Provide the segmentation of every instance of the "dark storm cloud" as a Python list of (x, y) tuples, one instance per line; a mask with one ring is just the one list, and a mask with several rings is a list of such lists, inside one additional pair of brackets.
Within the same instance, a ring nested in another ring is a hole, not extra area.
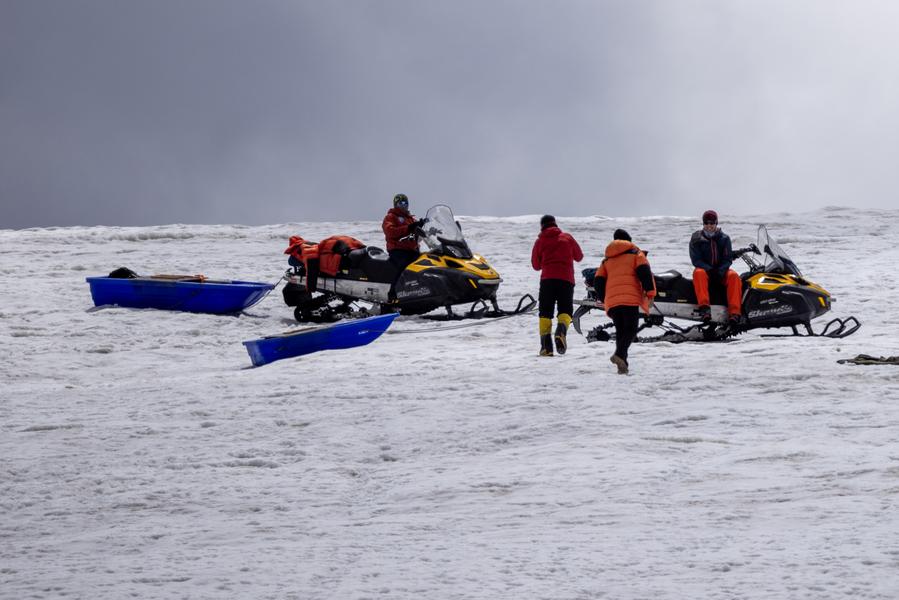
[(887, 206), (899, 180), (892, 165), (899, 145), (896, 123), (896, 10), (891, 3), (690, 1), (605, 2), (354, 0), (332, 2), (200, 0), (6, 0), (0, 4), (0, 228), (44, 225), (197, 222), (258, 224), (302, 220), (379, 218), (395, 192), (409, 194), (415, 209), (445, 201), (462, 214), (690, 214), (712, 205), (726, 212), (800, 210), (827, 204)]

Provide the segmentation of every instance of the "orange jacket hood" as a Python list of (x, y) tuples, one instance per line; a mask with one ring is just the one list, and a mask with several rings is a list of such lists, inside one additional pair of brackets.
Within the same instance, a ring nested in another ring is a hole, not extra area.
[(639, 251), (639, 249), (633, 242), (625, 240), (614, 240), (606, 246), (605, 255), (606, 258), (612, 258), (631, 251)]

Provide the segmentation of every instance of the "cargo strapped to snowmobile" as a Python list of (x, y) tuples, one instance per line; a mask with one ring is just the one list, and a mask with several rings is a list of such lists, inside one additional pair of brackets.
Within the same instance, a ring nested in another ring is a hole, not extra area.
[(290, 236), (289, 241), (289, 246), (283, 253), (290, 255), (289, 264), (295, 268), (302, 268), (307, 275), (307, 291), (314, 291), (319, 273), (329, 276), (334, 276), (340, 271), (347, 256), (354, 250), (365, 248), (365, 244), (354, 237), (338, 235), (326, 238), (317, 243), (311, 242), (299, 236)]

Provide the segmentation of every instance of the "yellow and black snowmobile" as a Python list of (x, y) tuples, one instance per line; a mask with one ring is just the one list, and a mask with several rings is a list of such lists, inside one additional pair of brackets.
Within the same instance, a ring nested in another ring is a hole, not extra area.
[[(428, 211), (416, 234), (429, 249), (404, 268), (399, 268), (382, 249), (372, 246), (352, 248), (352, 244), (337, 244), (334, 249), (339, 255), (331, 273), (318, 269), (319, 260), (299, 260), (295, 254), (288, 260), (291, 267), (285, 275), (286, 283), (283, 294), (286, 304), (295, 308), (294, 314), (298, 321), (325, 322), (347, 317), (398, 312), (405, 315), (425, 314), (440, 308), (446, 309), (442, 318), (470, 318), (502, 316), (527, 311), (536, 303), (530, 295), (523, 296), (514, 312), (500, 310), (495, 297), (502, 278), (483, 257), (471, 251), (450, 208), (444, 205), (436, 205)], [(453, 311), (455, 305), (471, 305), (466, 312), (458, 314)]]
[[(652, 327), (661, 328), (662, 334), (649, 337), (638, 337), (636, 341), (712, 341), (725, 339), (752, 329), (790, 327), (794, 336), (846, 337), (859, 329), (861, 323), (854, 317), (832, 319), (816, 334), (811, 327), (811, 321), (830, 311), (834, 298), (826, 289), (804, 277), (797, 266), (761, 225), (758, 230), (758, 244), (734, 251), (734, 258), (741, 257), (750, 269), (742, 275), (742, 318), (736, 323), (728, 321), (724, 286), (710, 284), (711, 320), (705, 321), (698, 307), (692, 280), (673, 270), (654, 274), (658, 294), (649, 313), (639, 331)], [(583, 273), (588, 291), (587, 298), (575, 302), (580, 305), (573, 316), (573, 327), (581, 334), (581, 318), (594, 308), (602, 308), (602, 303), (596, 299), (592, 285), (595, 269), (586, 269)], [(586, 334), (588, 341), (603, 341), (612, 339), (611, 322), (596, 327)], [(700, 322), (684, 328), (669, 319)], [(764, 261), (757, 260), (754, 256), (764, 256)]]

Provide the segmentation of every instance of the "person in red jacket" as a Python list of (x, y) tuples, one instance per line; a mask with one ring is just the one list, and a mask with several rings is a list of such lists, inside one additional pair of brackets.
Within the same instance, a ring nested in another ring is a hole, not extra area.
[(553, 356), (552, 320), (554, 309), (558, 307), (558, 322), (554, 336), (556, 352), (563, 355), (567, 349), (567, 329), (572, 320), (573, 298), (575, 284), (573, 263), (583, 260), (583, 254), (577, 242), (570, 234), (562, 232), (552, 215), (544, 215), (540, 220), (541, 231), (532, 249), (532, 265), (535, 270), (541, 271), (539, 294), (539, 329), (541, 344), (540, 356)]
[(628, 348), (636, 337), (639, 321), (639, 309), (648, 314), (651, 302), (656, 293), (655, 283), (648, 260), (643, 252), (632, 243), (631, 236), (624, 229), (617, 229), (613, 235), (613, 240), (605, 249), (605, 257), (595, 275), (594, 284), (597, 299), (602, 301), (605, 309), (615, 326), (616, 351), (609, 360), (618, 368), (618, 374), (627, 374), (629, 369), (628, 360)]
[(420, 256), (418, 240), (418, 234), (422, 221), (417, 220), (409, 211), (409, 200), (405, 194), (397, 194), (393, 201), (393, 206), (383, 219), (382, 226), (385, 236), (387, 250), (391, 260), (401, 271)]

